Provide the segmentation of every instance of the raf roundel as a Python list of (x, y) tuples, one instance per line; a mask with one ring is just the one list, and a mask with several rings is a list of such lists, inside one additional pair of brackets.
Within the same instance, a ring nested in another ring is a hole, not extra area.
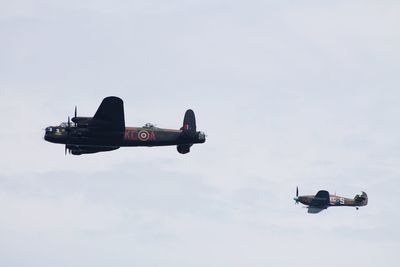
[(149, 136), (149, 132), (145, 130), (142, 130), (138, 132), (138, 139), (141, 141), (146, 141), (148, 140), (150, 135)]

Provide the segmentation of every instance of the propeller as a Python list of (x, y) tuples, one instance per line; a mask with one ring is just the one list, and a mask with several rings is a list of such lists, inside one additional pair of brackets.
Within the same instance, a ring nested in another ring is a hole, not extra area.
[(68, 115), (67, 125), (66, 128), (67, 136), (68, 138), (70, 133), (71, 127), (71, 121), (69, 116)]
[[(70, 132), (71, 128), (70, 130), (71, 124), (70, 117), (68, 116), (67, 126), (66, 128), (67, 136), (67, 140), (69, 140)], [(69, 150), (67, 146), (69, 145), (67, 144), (65, 144), (65, 155), (67, 155), (67, 149), (68, 151), (69, 153)]]
[(66, 156), (68, 151), (68, 154), (71, 154), (71, 150), (68, 146), (68, 144), (66, 144), (65, 147), (65, 154)]
[(296, 197), (292, 198), (295, 200), (295, 204), (298, 204), (299, 203), (298, 192), (298, 185), (296, 188)]
[[(68, 117), (67, 125), (66, 129), (67, 135), (67, 140), (69, 141), (70, 134), (71, 130), (71, 120), (69, 115)], [(77, 114), (77, 106), (75, 106), (74, 111), (74, 117), (72, 118), (72, 122), (74, 122), (74, 127), (77, 127), (77, 120), (76, 122)], [(71, 151), (68, 147), (68, 141), (67, 144), (65, 146), (65, 156), (67, 153), (67, 149), (70, 155)]]
[[(74, 118), (77, 118), (77, 106), (75, 106), (74, 113)], [(75, 128), (77, 124), (75, 120), (73, 120), (75, 124)]]

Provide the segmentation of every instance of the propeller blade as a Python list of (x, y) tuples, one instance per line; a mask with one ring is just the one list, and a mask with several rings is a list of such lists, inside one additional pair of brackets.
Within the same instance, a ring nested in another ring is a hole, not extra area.
[(67, 155), (67, 145), (65, 145), (65, 155)]
[(76, 123), (77, 114), (77, 106), (75, 106), (74, 112), (74, 116), (73, 120), (74, 122), (74, 126), (77, 127), (77, 121)]
[(298, 185), (296, 188), (296, 197), (293, 198), (295, 202), (295, 204), (298, 204), (299, 203), (298, 192)]
[(68, 115), (67, 128), (66, 126), (67, 137), (69, 137), (71, 129), (70, 130), (71, 124), (70, 118)]

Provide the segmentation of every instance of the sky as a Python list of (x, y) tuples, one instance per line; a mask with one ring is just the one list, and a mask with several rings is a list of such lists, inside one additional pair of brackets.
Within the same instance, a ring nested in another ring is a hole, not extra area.
[[(400, 242), (400, 215), (398, 211), (400, 167), (400, 104), (400, 61), (399, 2), (395, 1), (288, 1), (159, 0), (137, 1), (82, 0), (78, 1), (17, 0), (0, 2), (0, 110), (2, 125), (0, 133), (0, 265), (10, 267), (35, 266), (111, 266), (172, 267), (313, 266), (323, 262), (325, 266), (398, 266)], [(68, 120), (77, 104), (79, 116), (92, 116), (103, 98), (110, 95), (120, 96), (124, 101), (126, 126), (141, 126), (148, 122), (167, 128), (180, 128), (185, 110), (191, 108), (196, 112), (197, 128), (207, 133), (207, 143), (193, 146), (190, 154), (180, 155), (174, 147), (124, 148), (111, 152), (80, 156), (64, 155), (64, 147), (43, 141), (44, 128)], [(301, 194), (315, 194), (320, 188), (350, 198), (361, 191), (368, 192), (369, 204), (357, 211), (353, 208), (331, 208), (313, 216), (293, 201), (297, 185)]]

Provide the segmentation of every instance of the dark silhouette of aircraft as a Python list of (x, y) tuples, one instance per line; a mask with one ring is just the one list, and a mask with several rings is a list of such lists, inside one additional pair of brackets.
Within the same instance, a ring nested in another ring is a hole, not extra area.
[(194, 144), (205, 142), (206, 138), (205, 133), (196, 131), (196, 121), (194, 112), (190, 109), (186, 111), (182, 127), (178, 130), (158, 128), (149, 123), (142, 127), (125, 127), (123, 100), (115, 96), (111, 96), (104, 99), (93, 117), (77, 117), (77, 109), (75, 106), (75, 115), (72, 119), (73, 125), (68, 117), (68, 122), (64, 122), (57, 126), (50, 126), (45, 129), (44, 140), (54, 143), (65, 144), (65, 154), (68, 151), (74, 155), (78, 155), (116, 150), (121, 147), (144, 146), (164, 146), (177, 145), (177, 149), (179, 153), (184, 154), (190, 152), (190, 147)]
[(328, 191), (322, 190), (318, 191), (316, 195), (310, 195), (298, 196), (298, 186), (296, 189), (296, 196), (294, 199), (296, 204), (301, 203), (308, 206), (308, 213), (318, 213), (327, 208), (331, 206), (347, 206), (356, 207), (357, 211), (361, 206), (364, 206), (368, 204), (368, 197), (366, 193), (362, 192), (358, 194), (352, 199), (339, 196), (335, 195), (330, 195)]

